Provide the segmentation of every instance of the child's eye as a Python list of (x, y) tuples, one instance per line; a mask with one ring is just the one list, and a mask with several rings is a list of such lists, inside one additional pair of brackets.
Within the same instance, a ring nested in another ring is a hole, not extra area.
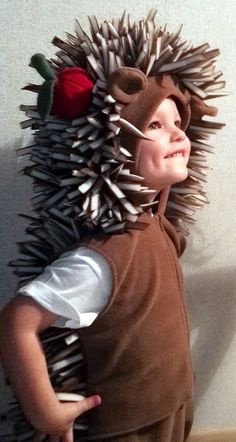
[(153, 123), (152, 121), (148, 127), (148, 129), (153, 129), (153, 130), (162, 128), (162, 126), (160, 122), (161, 121), (153, 121)]
[(175, 122), (175, 126), (179, 128), (181, 127), (181, 121), (180, 120), (176, 120)]

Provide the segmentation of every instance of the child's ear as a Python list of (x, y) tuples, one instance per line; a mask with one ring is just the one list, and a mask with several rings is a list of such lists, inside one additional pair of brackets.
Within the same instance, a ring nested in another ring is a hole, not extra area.
[(136, 101), (141, 91), (142, 91), (146, 88), (148, 83), (146, 75), (140, 70), (136, 68), (128, 67), (122, 67), (111, 74), (108, 80), (108, 91), (113, 98), (118, 101), (125, 104), (131, 103)]

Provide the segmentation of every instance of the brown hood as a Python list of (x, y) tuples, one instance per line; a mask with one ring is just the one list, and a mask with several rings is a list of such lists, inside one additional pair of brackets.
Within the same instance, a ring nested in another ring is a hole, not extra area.
[[(109, 91), (114, 98), (122, 102), (124, 106), (121, 112), (121, 117), (143, 132), (147, 129), (153, 114), (159, 104), (166, 98), (173, 97), (177, 105), (181, 118), (181, 126), (184, 131), (187, 127), (190, 120), (190, 95), (180, 84), (177, 80), (169, 75), (164, 74), (160, 74), (153, 76), (147, 78), (143, 72), (135, 68), (121, 68), (112, 74), (109, 79), (108, 87)], [(133, 154), (134, 163), (138, 155), (141, 138), (135, 136), (122, 130), (121, 137), (122, 137), (121, 144)]]

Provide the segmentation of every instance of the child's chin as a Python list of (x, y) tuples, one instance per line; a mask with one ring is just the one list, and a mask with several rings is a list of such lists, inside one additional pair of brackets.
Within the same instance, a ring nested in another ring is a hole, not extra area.
[(179, 183), (185, 180), (188, 176), (188, 172), (187, 168), (181, 171), (178, 172), (180, 173), (177, 173), (175, 179), (173, 176), (173, 180), (172, 184)]
[(188, 176), (188, 168), (185, 166), (179, 170), (179, 174), (182, 179), (183, 180), (187, 178)]

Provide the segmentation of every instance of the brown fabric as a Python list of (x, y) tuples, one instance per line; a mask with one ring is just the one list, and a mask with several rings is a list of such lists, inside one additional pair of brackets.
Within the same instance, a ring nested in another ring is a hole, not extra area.
[(173, 97), (177, 102), (180, 107), (180, 111), (182, 119), (182, 128), (186, 130), (190, 117), (190, 105), (189, 107), (190, 96), (177, 79), (166, 74), (158, 74), (147, 78), (144, 73), (138, 69), (123, 67), (112, 73), (108, 80), (108, 92), (117, 100), (126, 105), (122, 110), (121, 116), (126, 119), (142, 131), (146, 129), (153, 113), (160, 103), (167, 97)]
[(217, 107), (208, 105), (200, 98), (194, 95), (192, 95), (190, 104), (191, 106), (191, 114), (192, 118), (199, 118), (199, 116), (203, 117), (201, 116), (207, 115), (212, 116), (212, 117), (217, 115), (218, 111)]
[(182, 119), (182, 128), (185, 130), (189, 122), (190, 114), (190, 110), (189, 103), (190, 97), (188, 93), (180, 89), (181, 85), (170, 76), (165, 74), (160, 74), (149, 78), (148, 79), (147, 86), (144, 90), (140, 92), (136, 101), (129, 104), (122, 109), (121, 116), (126, 119), (142, 131), (146, 130), (154, 111), (163, 100), (168, 97), (173, 97), (180, 106), (180, 112)]
[(105, 236), (98, 240), (92, 239), (86, 242), (87, 246), (99, 251), (109, 262), (113, 272), (114, 288), (110, 302), (90, 327), (79, 331), (84, 355), (87, 362), (87, 394), (99, 393), (102, 398), (102, 405), (90, 412), (90, 437), (98, 438), (123, 434), (152, 424), (172, 414), (192, 393), (192, 374), (189, 350), (186, 316), (183, 304), (183, 287), (182, 276), (177, 259), (177, 253), (180, 253), (180, 244), (174, 228), (161, 214), (153, 218), (144, 213), (141, 218), (149, 226), (143, 231), (132, 230), (121, 235)]
[(139, 69), (130, 67), (123, 67), (113, 72), (110, 76), (108, 80), (107, 88), (110, 93), (116, 100), (126, 104), (136, 101), (141, 91), (146, 89), (147, 85), (147, 78), (145, 74)]
[(156, 423), (151, 426), (144, 428), (136, 432), (122, 436), (104, 439), (100, 439), (96, 442), (165, 442), (186, 442), (190, 433), (192, 427), (193, 417), (193, 403), (191, 399), (183, 404), (177, 411), (170, 416)]

